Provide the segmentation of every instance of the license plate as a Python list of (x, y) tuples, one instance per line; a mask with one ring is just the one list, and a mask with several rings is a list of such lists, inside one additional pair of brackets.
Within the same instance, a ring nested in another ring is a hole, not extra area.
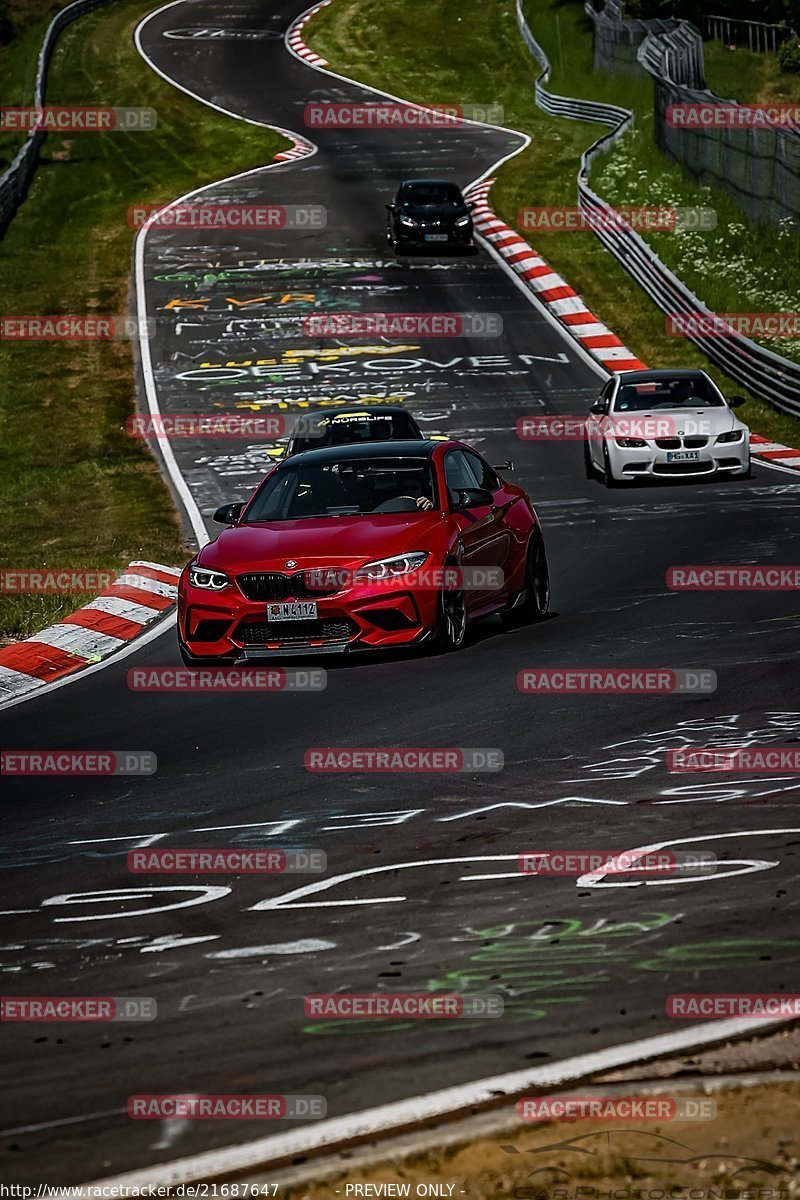
[(446, 242), (448, 239), (448, 235), (443, 233), (439, 233), (435, 234), (424, 234), (424, 240), (430, 242)]
[(312, 620), (317, 618), (317, 602), (304, 602), (293, 602), (271, 603), (267, 605), (267, 622), (274, 621)]
[(700, 451), (682, 451), (678, 452), (667, 452), (667, 462), (696, 461), (700, 459)]

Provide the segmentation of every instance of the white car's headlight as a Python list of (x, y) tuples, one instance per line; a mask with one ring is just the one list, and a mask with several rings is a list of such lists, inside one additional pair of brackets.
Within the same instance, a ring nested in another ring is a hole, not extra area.
[(415, 227), (419, 224), (416, 220), (402, 213), (399, 217), (400, 224), (409, 227)]
[(617, 445), (626, 448), (640, 448), (648, 446), (646, 440), (640, 438), (630, 437), (619, 437), (615, 438)]
[(221, 572), (192, 565), (189, 570), (189, 581), (192, 586), (201, 589), (213, 591), (220, 591), (231, 585), (231, 580), (227, 575)]
[(719, 435), (715, 438), (716, 443), (734, 443), (742, 441), (743, 437), (743, 430), (739, 429), (728, 432)]
[(354, 581), (359, 582), (382, 580), (402, 576), (418, 570), (422, 567), (429, 557), (429, 552), (413, 552), (376, 561), (366, 564), (358, 569), (354, 574)]

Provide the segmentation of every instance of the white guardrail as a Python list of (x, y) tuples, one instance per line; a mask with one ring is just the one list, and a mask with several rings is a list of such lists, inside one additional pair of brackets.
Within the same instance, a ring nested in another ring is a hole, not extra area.
[[(546, 54), (534, 37), (525, 19), (522, 0), (516, 0), (518, 26), (526, 45), (542, 70), (535, 84), (535, 97), (538, 107), (550, 115), (576, 120), (596, 122), (612, 128), (583, 153), (577, 181), (579, 208), (595, 220), (593, 230), (602, 243), (664, 313), (711, 319), (714, 315), (682, 281), (675, 276), (640, 235), (612, 220), (613, 209), (591, 187), (589, 182), (593, 160), (612, 145), (632, 125), (634, 114), (628, 109), (604, 103), (553, 95), (544, 86), (550, 77), (551, 66)], [(756, 395), (769, 401), (783, 411), (800, 416), (800, 365), (770, 351), (741, 335), (708, 337), (698, 333), (686, 333), (687, 337), (716, 365)], [(666, 32), (648, 36), (640, 47), (639, 58), (652, 62), (671, 52), (668, 42), (673, 34)]]
[[(0, 176), (0, 237), (27, 193), (36, 169), (40, 148), (46, 134), (43, 130), (32, 130), (10, 165)], [(57, 38), (64, 27), (78, 17), (108, 2), (108, 0), (77, 0), (56, 14), (47, 29), (39, 55), (33, 103), (36, 108), (43, 106), (49, 65)]]

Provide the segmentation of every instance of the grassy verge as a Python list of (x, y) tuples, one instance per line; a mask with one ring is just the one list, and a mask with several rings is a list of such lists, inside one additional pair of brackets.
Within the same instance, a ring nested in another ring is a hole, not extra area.
[(706, 86), (724, 98), (733, 98), (749, 104), (800, 103), (800, 75), (783, 71), (779, 65), (777, 53), (766, 52), (758, 53), (740, 46), (732, 50), (717, 40), (704, 43), (704, 53), (706, 73)]
[[(149, 69), (133, 47), (132, 29), (152, 5), (141, 0), (124, 0), (74, 22), (61, 37), (49, 79), (48, 100), (53, 103), (151, 106), (158, 111), (158, 129), (150, 133), (90, 133), (48, 138), (31, 191), (0, 244), (0, 311), (9, 314), (121, 314), (126, 310), (133, 235), (125, 214), (133, 202), (164, 202), (206, 182), (267, 163), (287, 142), (277, 134), (222, 117), (170, 87)], [(125, 421), (134, 406), (133, 360), (130, 342), (43, 343), (2, 341), (0, 347), (0, 502), (8, 515), (0, 535), (0, 561), (4, 567), (123, 567), (135, 557), (176, 564), (188, 557), (170, 495), (145, 444), (126, 436)], [(82, 596), (47, 597), (0, 596), (0, 635), (26, 636), (85, 602)]]
[[(54, 2), (50, 0), (16, 0), (8, 5), (0, 2), (0, 78), (2, 82), (2, 105), (29, 105), (33, 103), (35, 80), (39, 53), (46, 30), (54, 15), (70, 1)], [(24, 134), (0, 131), (0, 174), (7, 167), (24, 141)]]
[[(338, 0), (314, 17), (307, 36), (314, 49), (345, 74), (419, 102), (497, 103), (503, 106), (506, 124), (531, 134), (532, 146), (501, 168), (491, 195), (495, 210), (514, 227), (520, 207), (576, 204), (576, 178), (581, 152), (598, 137), (598, 126), (546, 117), (533, 103), (533, 82), (538, 70), (518, 32), (512, 0), (488, 0), (466, 16), (461, 0), (428, 0), (425, 6), (401, 5), (387, 9), (382, 0)], [(535, 0), (527, 6), (528, 21), (553, 62), (551, 91), (612, 101), (637, 110), (641, 140), (626, 139), (617, 154), (633, 145), (641, 156), (617, 184), (617, 191), (631, 193), (626, 198), (608, 197), (620, 203), (662, 203), (650, 196), (635, 198), (639, 175), (650, 182), (664, 171), (681, 204), (718, 208), (721, 226), (728, 222), (743, 226), (742, 216), (726, 197), (696, 187), (657, 151), (647, 131), (653, 88), (648, 79), (611, 78), (592, 72), (590, 25), (580, 0), (551, 5), (547, 0)], [(665, 334), (665, 317), (590, 233), (536, 233), (535, 247), (584, 297), (589, 307), (643, 360), (653, 366), (699, 366), (707, 369), (729, 395), (744, 390), (718, 370), (691, 344)], [(742, 411), (753, 431), (795, 445), (800, 444), (800, 420), (777, 412), (753, 396)], [(800, 251), (795, 245), (775, 255), (774, 235), (764, 234), (770, 246), (756, 240), (753, 253), (772, 252), (785, 269)], [(737, 302), (721, 306), (705, 295), (706, 303), (723, 311), (760, 310), (757, 305), (744, 306), (736, 289), (741, 272), (729, 283)], [(724, 284), (704, 264), (696, 290), (700, 295), (709, 282)], [(655, 247), (666, 257), (681, 239), (675, 234), (663, 234), (672, 244)], [(681, 235), (704, 239), (708, 252), (714, 252), (713, 235)]]

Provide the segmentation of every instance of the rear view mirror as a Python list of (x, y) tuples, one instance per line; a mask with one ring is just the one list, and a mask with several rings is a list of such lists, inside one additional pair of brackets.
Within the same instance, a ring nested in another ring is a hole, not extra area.
[(493, 495), (488, 489), (476, 488), (459, 489), (456, 494), (457, 499), (455, 507), (458, 509), (466, 509), (483, 506), (492, 506), (494, 501)]
[(732, 396), (728, 399), (728, 404), (731, 409), (740, 407), (746, 403), (746, 398), (736, 395)]
[(218, 523), (228, 525), (234, 525), (238, 520), (244, 507), (244, 502), (234, 502), (218, 507), (213, 514), (213, 520)]

